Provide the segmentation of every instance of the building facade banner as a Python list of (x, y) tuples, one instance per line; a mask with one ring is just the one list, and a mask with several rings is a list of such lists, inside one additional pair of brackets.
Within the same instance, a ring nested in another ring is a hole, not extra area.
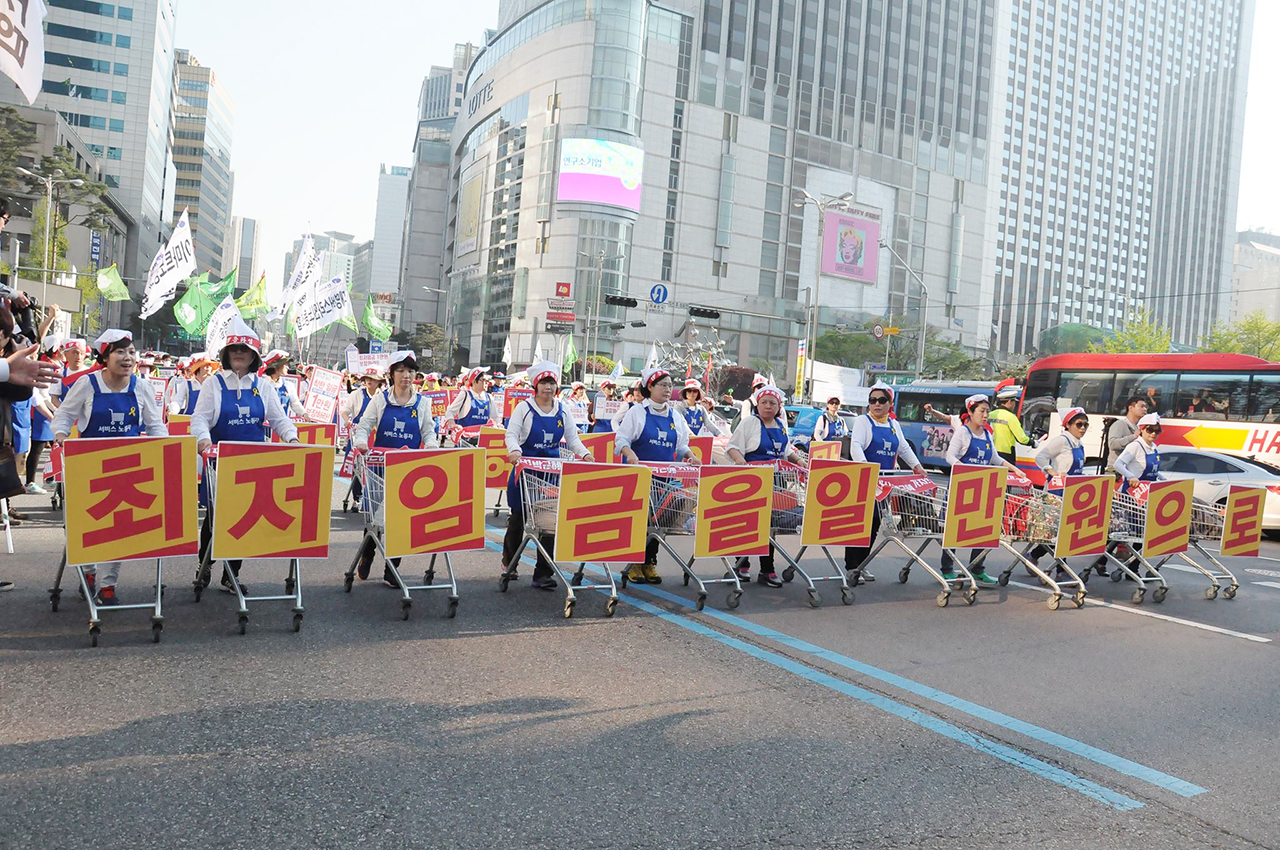
[(824, 274), (872, 284), (877, 282), (881, 217), (879, 212), (868, 208), (851, 207), (843, 211), (829, 211), (825, 214), (821, 272)]

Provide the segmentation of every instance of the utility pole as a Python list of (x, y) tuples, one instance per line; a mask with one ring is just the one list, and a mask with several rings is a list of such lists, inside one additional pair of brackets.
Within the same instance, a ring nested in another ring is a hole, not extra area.
[(835, 197), (823, 196), (821, 202), (802, 189), (797, 191), (801, 197), (793, 202), (793, 206), (800, 209), (811, 203), (818, 210), (818, 241), (812, 303), (812, 317), (806, 332), (806, 360), (805, 364), (808, 380), (801, 376), (802, 392), (806, 390), (812, 403), (813, 365), (816, 345), (819, 303), (819, 293), (822, 271), (822, 255), (826, 214), (830, 209), (841, 210), (847, 209), (853, 193), (847, 192)]
[(917, 376), (922, 378), (925, 352), (925, 340), (927, 332), (928, 289), (921, 276), (911, 268), (886, 240), (882, 239), (880, 243), (880, 247), (887, 248), (900, 265), (915, 279), (921, 289), (920, 304), (920, 326), (917, 357)]

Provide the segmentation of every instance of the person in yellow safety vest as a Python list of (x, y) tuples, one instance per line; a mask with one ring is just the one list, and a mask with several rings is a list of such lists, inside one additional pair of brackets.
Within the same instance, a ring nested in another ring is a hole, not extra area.
[(996, 395), (997, 407), (989, 414), (989, 422), (992, 428), (996, 453), (1010, 463), (1017, 465), (1015, 443), (1029, 446), (1033, 443), (1024, 430), (1015, 412), (1021, 389), (1010, 385), (998, 391)]

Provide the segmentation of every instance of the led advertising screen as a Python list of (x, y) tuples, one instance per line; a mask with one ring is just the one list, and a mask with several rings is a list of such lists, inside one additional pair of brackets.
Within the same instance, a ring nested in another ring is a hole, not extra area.
[(569, 138), (562, 141), (557, 198), (559, 202), (581, 202), (603, 204), (639, 211), (642, 185), (643, 149), (631, 145), (594, 139)]
[(880, 227), (880, 213), (871, 210), (851, 208), (846, 211), (828, 211), (825, 218), (822, 251), (822, 273), (873, 284), (877, 282)]
[(460, 256), (469, 253), (479, 248), (479, 236), (481, 220), (481, 205), (483, 194), (483, 186), (484, 168), (474, 168), (463, 180), (459, 201), (458, 222), (455, 253)]

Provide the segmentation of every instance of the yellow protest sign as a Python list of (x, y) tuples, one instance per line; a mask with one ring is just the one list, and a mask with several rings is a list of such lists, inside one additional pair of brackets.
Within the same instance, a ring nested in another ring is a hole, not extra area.
[(801, 543), (805, 546), (870, 546), (879, 471), (879, 464), (814, 458), (811, 462), (805, 497)]
[(643, 563), (648, 519), (648, 505), (652, 473), (647, 467), (641, 466), (566, 462), (562, 468), (557, 514), (557, 527), (554, 556), (558, 562)]
[(170, 436), (185, 436), (190, 435), (190, 426), (191, 416), (182, 414), (169, 414), (167, 425)]
[(1058, 559), (1074, 557), (1102, 555), (1105, 551), (1110, 527), (1111, 501), (1114, 479), (1110, 476), (1067, 476), (1064, 484), (1059, 528), (1055, 544), (1054, 556)]
[(480, 549), (484, 547), (484, 449), (419, 450), (388, 451), (385, 455), (384, 501), (385, 523), (384, 546), (388, 557)]
[(1234, 485), (1229, 488), (1228, 499), (1224, 517), (1224, 528), (1220, 549), (1223, 556), (1254, 557), (1259, 556), (1262, 531), (1262, 523), (1267, 492), (1262, 488)]
[(286, 558), (327, 558), (335, 447), (241, 442), (221, 442), (218, 447), (212, 552), (213, 559)]
[(1188, 549), (1192, 511), (1192, 503), (1194, 482), (1190, 480), (1175, 481), (1157, 481), (1150, 484), (1146, 507), (1143, 554), (1147, 559), (1184, 552)]
[(65, 441), (63, 462), (68, 565), (75, 565), (198, 554), (195, 439), (189, 437), (75, 438)]
[(485, 451), (485, 488), (506, 488), (512, 467), (508, 459), (508, 455), (505, 443), (505, 429), (492, 426), (481, 426), (477, 445)]
[[(299, 443), (309, 445), (335, 445), (337, 433), (337, 423), (296, 422), (295, 426)], [(271, 433), (271, 440), (274, 444), (283, 442), (274, 430)]]
[(840, 441), (823, 441), (815, 440), (810, 443), (809, 456), (811, 460), (821, 459), (840, 460), (841, 446)]
[(999, 544), (1002, 527), (1007, 470), (1001, 467), (961, 464), (952, 466), (944, 527), (943, 548), (996, 548)]
[(698, 494), (696, 508), (694, 556), (698, 558), (759, 555), (767, 553), (770, 533), (773, 468), (765, 466), (701, 466), (699, 470)]
[(614, 464), (620, 461), (615, 449), (615, 443), (616, 435), (612, 432), (598, 432), (579, 435), (584, 446), (592, 455), (596, 462)]
[(714, 437), (710, 436), (693, 436), (689, 438), (689, 449), (697, 458), (700, 464), (704, 465), (712, 463), (713, 448), (714, 444)]

